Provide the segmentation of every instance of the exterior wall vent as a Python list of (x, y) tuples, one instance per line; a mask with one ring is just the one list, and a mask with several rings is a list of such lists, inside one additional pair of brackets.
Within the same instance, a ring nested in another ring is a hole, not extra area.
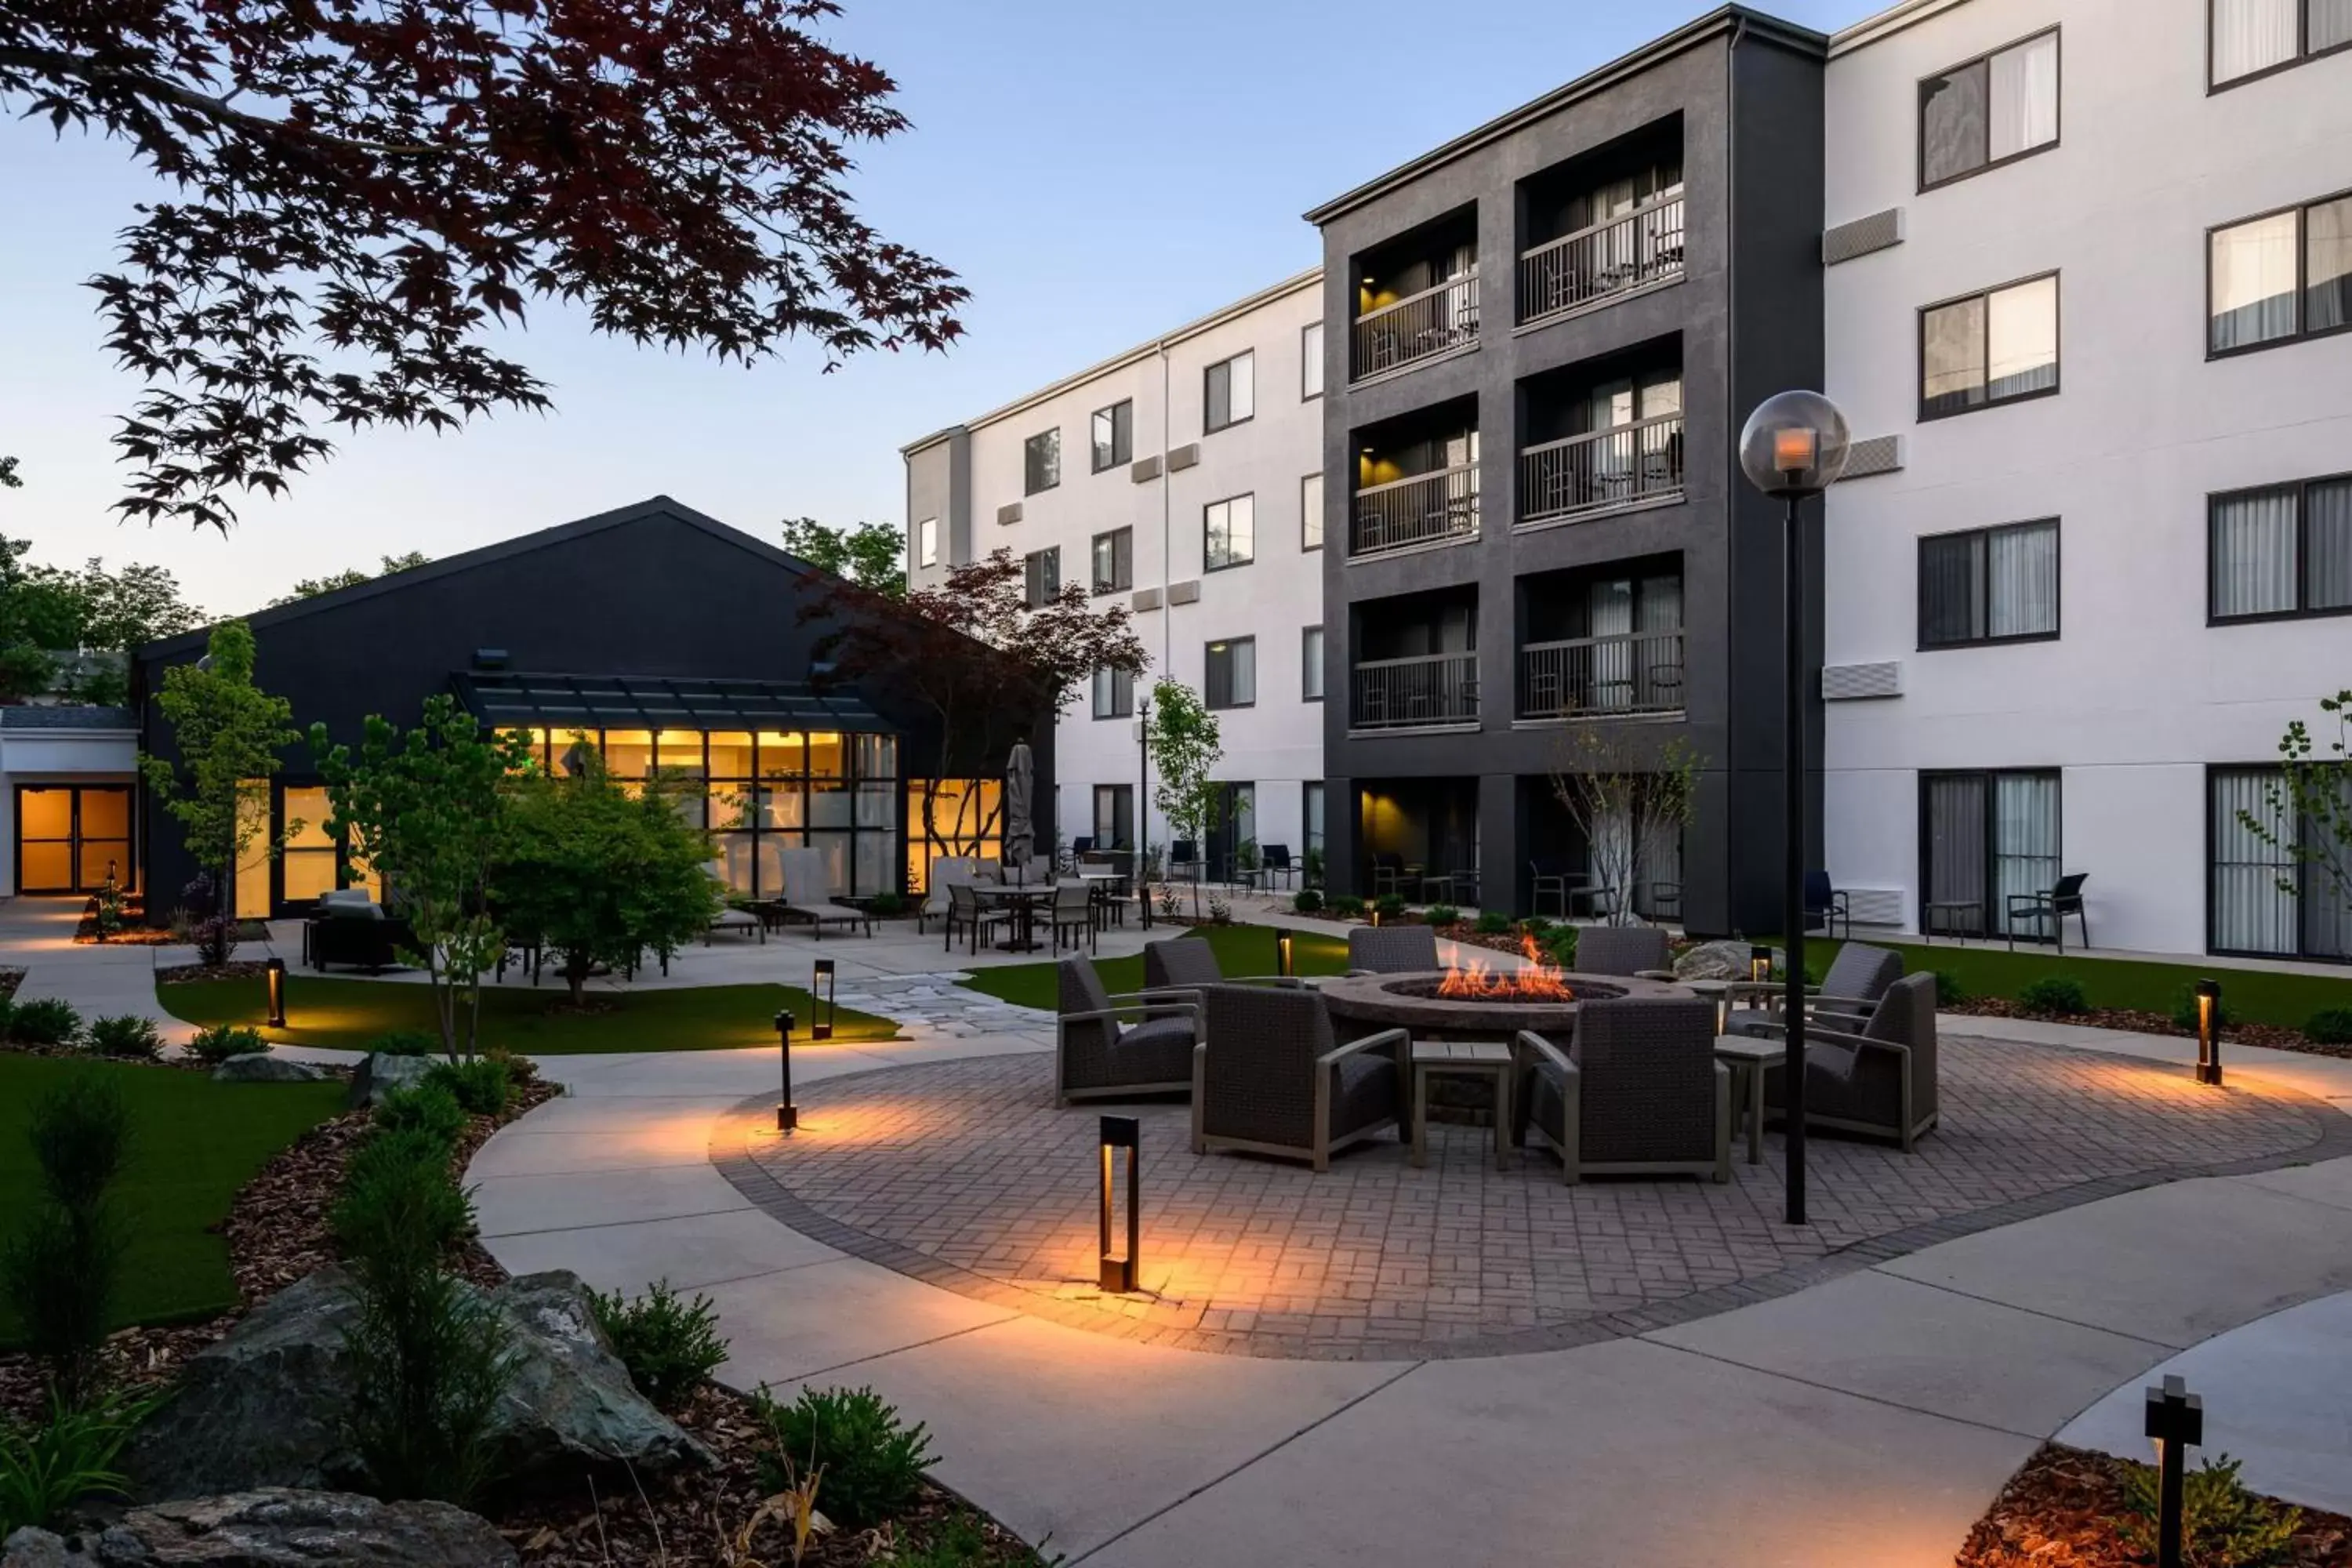
[(1159, 610), (1162, 600), (1161, 590), (1157, 587), (1148, 587), (1135, 591), (1131, 603), (1132, 610), (1139, 613)]
[(1167, 590), (1167, 601), (1171, 605), (1198, 602), (1201, 595), (1201, 585), (1198, 580), (1171, 584)]
[(1899, 928), (1904, 925), (1907, 895), (1903, 889), (1841, 889), (1846, 895), (1853, 923), (1863, 926)]
[(1143, 458), (1132, 463), (1130, 473), (1132, 482), (1139, 484), (1148, 482), (1160, 477), (1161, 470), (1161, 458), (1156, 455)]
[(1897, 434), (1853, 441), (1843, 478), (1848, 479), (1897, 471), (1904, 467), (1903, 437)]
[(1902, 693), (1902, 667), (1899, 661), (1823, 667), (1822, 673), (1822, 692), (1824, 702), (1899, 697)]
[(999, 525), (1009, 525), (1021, 522), (1024, 513), (1023, 503), (1016, 501), (1001, 506), (996, 511), (996, 520)]
[(1200, 459), (1200, 447), (1197, 442), (1172, 449), (1167, 455), (1166, 463), (1167, 472), (1173, 473), (1196, 465)]
[(1827, 229), (1822, 238), (1822, 258), (1824, 266), (1832, 266), (1902, 243), (1905, 237), (1904, 212), (1899, 206)]

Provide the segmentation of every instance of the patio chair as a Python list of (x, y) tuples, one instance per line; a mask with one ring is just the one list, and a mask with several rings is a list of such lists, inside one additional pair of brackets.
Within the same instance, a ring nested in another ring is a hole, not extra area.
[(969, 951), (976, 954), (990, 928), (1011, 924), (1013, 916), (1009, 909), (983, 907), (972, 883), (950, 883), (947, 889), (950, 901), (942, 951), (951, 951), (960, 927), (967, 937)]
[(974, 861), (973, 880), (977, 882), (1002, 884), (1005, 879), (1003, 861), (998, 857), (982, 857)]
[(823, 928), (828, 924), (862, 927), (866, 937), (872, 937), (871, 917), (864, 910), (834, 902), (829, 892), (830, 880), (824, 851), (814, 847), (785, 848), (781, 855), (785, 887), (780, 909), (786, 921), (805, 921), (811, 927), (814, 939), (821, 941)]
[(1108, 994), (1091, 961), (1074, 953), (1057, 962), (1056, 1098), (1064, 1106), (1075, 1100), (1186, 1091), (1193, 1085), (1192, 1052), (1202, 1037), (1199, 999)]
[[(1895, 980), (1859, 1032), (1839, 1031), (1808, 1020), (1805, 1126), (1895, 1140), (1906, 1152), (1939, 1121), (1935, 979), (1931, 973), (1915, 973)], [(1784, 1103), (1774, 1076), (1768, 1075), (1765, 1089), (1767, 1110), (1779, 1111)]]
[(1263, 885), (1270, 888), (1276, 885), (1278, 879), (1283, 887), (1294, 886), (1299, 870), (1286, 845), (1270, 844), (1262, 847), (1259, 878)]
[[(1818, 1021), (1822, 1028), (1860, 1032), (1904, 969), (1900, 955), (1887, 949), (1847, 942), (1832, 961), (1818, 992), (1806, 995), (1809, 1030)], [(1730, 1016), (1729, 1033), (1762, 1036), (1780, 1021), (1785, 988), (1767, 983), (1740, 981), (1727, 987), (1731, 1001), (1760, 1002), (1766, 1011), (1738, 1011)]]
[(1186, 839), (1172, 840), (1168, 858), (1167, 877), (1170, 881), (1181, 880), (1200, 881), (1203, 871), (1196, 841)]
[(1682, 885), (1679, 881), (1654, 879), (1651, 884), (1650, 918), (1661, 921), (1679, 921), (1681, 918)]
[(919, 934), (925, 934), (928, 920), (933, 918), (946, 919), (950, 911), (949, 887), (957, 882), (968, 884), (972, 880), (975, 862), (969, 857), (941, 857), (931, 863), (929, 890), (919, 906), (917, 913)]
[(1562, 1182), (1575, 1184), (1585, 1175), (1696, 1174), (1722, 1184), (1730, 1181), (1730, 1069), (1714, 1059), (1715, 1008), (1704, 998), (1622, 998), (1584, 1002), (1580, 1009), (1570, 1047), (1565, 1053), (1542, 1035), (1523, 1030), (1515, 1041), (1520, 1074), (1515, 1117), (1522, 1143), (1530, 1129), (1540, 1132), (1562, 1158)]
[(1096, 902), (1093, 889), (1085, 883), (1073, 881), (1055, 885), (1050, 906), (1053, 945), (1059, 952), (1066, 932), (1070, 933), (1073, 947), (1083, 940), (1092, 951), (1098, 951)]
[(1232, 1150), (1309, 1161), (1317, 1172), (1328, 1170), (1331, 1153), (1393, 1127), (1402, 1142), (1407, 1098), (1401, 1062), (1410, 1039), (1403, 1028), (1385, 1030), (1339, 1046), (1324, 998), (1313, 990), (1222, 984), (1204, 989), (1204, 1037), (1192, 1052), (1192, 1144), (1195, 1153)]
[(1557, 918), (1565, 921), (1569, 916), (1570, 866), (1563, 858), (1538, 858), (1529, 859), (1531, 913), (1540, 916), (1544, 913), (1543, 903), (1547, 897), (1557, 900)]
[(1844, 890), (1834, 889), (1826, 871), (1806, 871), (1803, 880), (1803, 914), (1808, 932), (1817, 928), (1833, 939), (1837, 934), (1837, 923), (1843, 921), (1849, 939), (1852, 926), (1848, 895)]
[(1370, 867), (1375, 899), (1393, 893), (1402, 894), (1407, 872), (1406, 863), (1401, 854), (1380, 852), (1370, 857)]
[(1386, 973), (1429, 973), (1444, 968), (1439, 957), (1435, 930), (1425, 925), (1400, 925), (1381, 927), (1354, 927), (1349, 933), (1349, 976)]
[(1578, 973), (1668, 980), (1676, 978), (1672, 969), (1668, 933), (1660, 926), (1591, 926), (1579, 928), (1574, 964)]
[(1152, 996), (1166, 994), (1195, 994), (1207, 986), (1218, 984), (1265, 984), (1297, 988), (1307, 985), (1303, 979), (1270, 975), (1224, 976), (1213, 945), (1200, 937), (1182, 937), (1148, 942), (1143, 949), (1145, 984), (1142, 994)]
[(2084, 948), (2089, 948), (2087, 916), (2082, 893), (2088, 874), (2065, 874), (2048, 892), (2008, 895), (2005, 900), (2006, 924), (2010, 949), (2013, 952), (2019, 921), (2047, 922), (2054, 936), (2059, 953), (2063, 952), (2063, 921), (2070, 915), (2080, 921)]

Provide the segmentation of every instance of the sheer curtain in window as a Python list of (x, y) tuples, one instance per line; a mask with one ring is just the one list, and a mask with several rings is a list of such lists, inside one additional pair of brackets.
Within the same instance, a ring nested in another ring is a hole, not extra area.
[(2291, 612), (2297, 607), (2297, 491), (2291, 488), (2218, 499), (2213, 502), (2210, 599), (2210, 613), (2217, 617)]
[[(2032, 774), (1999, 774), (1993, 780), (1994, 839), (1992, 913), (1998, 933), (2007, 932), (2007, 900), (2011, 896), (2047, 892), (2058, 879), (2060, 862), (2060, 781), (2054, 776)], [(2038, 932), (2046, 928), (2035, 923), (2026, 929)]]
[(2054, 32), (1992, 57), (1990, 63), (1990, 158), (1996, 161), (2056, 140), (2058, 130), (2059, 37)]
[[(2281, 884), (2293, 885), (2296, 874), (2291, 837), (2267, 795), (2277, 776), (2275, 769), (2215, 770), (2210, 778), (2210, 944), (2219, 951), (2293, 954), (2298, 946), (2295, 900)], [(2246, 825), (2242, 812), (2271, 830), (2271, 843)]]
[(1974, 532), (1927, 538), (1922, 542), (1919, 568), (1922, 579), (1920, 642), (1929, 647), (1974, 641), (1983, 636), (1986, 620), (1979, 553), (1984, 547), (1984, 535)]
[(2305, 210), (2305, 330), (2315, 332), (2336, 330), (2352, 322), (2352, 196), (2315, 205)]
[[(2352, 888), (2340, 883), (2335, 870), (2344, 863), (2340, 846), (2335, 845), (2329, 825), (2305, 818), (2301, 826), (2301, 843), (2308, 849), (2328, 855), (2326, 861), (2305, 864), (2302, 869), (2300, 906), (2302, 951), (2304, 956), (2316, 958), (2352, 958)], [(2344, 805), (2339, 802), (2336, 820), (2343, 820)]]
[(2352, 42), (2352, 0), (2308, 0), (2306, 47), (2314, 53)]
[(2305, 568), (2308, 609), (2352, 608), (2352, 479), (2309, 486), (2305, 494), (2305, 543), (2308, 557)]
[[(1986, 897), (1986, 779), (1979, 773), (1928, 778), (1926, 784), (1928, 844), (1927, 896), (1923, 902), (1973, 904), (1978, 907), (1979, 923), (1969, 927), (1965, 915), (1945, 910), (1938, 918), (1952, 921), (1951, 928), (1980, 934), (1989, 928), (1981, 921)], [(1927, 911), (1922, 908), (1923, 930)]]
[(1597, 642), (1591, 651), (1592, 676), (1591, 706), (1604, 710), (1620, 710), (1630, 705), (1633, 692), (1634, 647), (1626, 637), (1633, 629), (1633, 584), (1626, 579), (1593, 583), (1589, 596), (1591, 635), (1596, 638), (1616, 638), (1621, 640)]
[[(2211, 0), (2211, 79), (2217, 85), (2294, 58), (2297, 54), (2298, 0)], [(2314, 0), (2315, 13), (2330, 0)]]
[(1995, 531), (1989, 539), (1990, 605), (1986, 635), (1996, 637), (2044, 634), (2057, 631), (2059, 610), (2058, 531), (2054, 524)]
[(2210, 345), (2214, 352), (2242, 347), (2293, 334), (2296, 331), (2298, 216), (2291, 212), (2216, 231), (2211, 237), (2210, 323)]
[(1988, 301), (1987, 384), (1990, 397), (2010, 397), (2054, 386), (2058, 384), (2059, 345), (2059, 280), (2053, 276), (1992, 293)]

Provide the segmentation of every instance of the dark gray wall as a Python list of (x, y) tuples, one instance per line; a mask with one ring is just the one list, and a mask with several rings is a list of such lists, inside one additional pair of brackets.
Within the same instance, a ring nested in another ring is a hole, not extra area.
[[(970, 434), (958, 426), (943, 433), (927, 446), (907, 454), (907, 545), (910, 576), (919, 582), (943, 577), (947, 567), (971, 560)], [(932, 518), (939, 520), (939, 563), (930, 574), (918, 568), (914, 528), (920, 521)]]

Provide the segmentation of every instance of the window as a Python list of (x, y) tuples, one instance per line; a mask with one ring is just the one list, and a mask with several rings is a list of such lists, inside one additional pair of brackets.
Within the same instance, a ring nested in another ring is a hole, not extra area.
[(1024, 557), (1025, 597), (1027, 607), (1033, 610), (1040, 608), (1056, 597), (1060, 592), (1059, 549), (1055, 547), (1030, 553)]
[(2342, 331), (2352, 324), (2352, 195), (2345, 195), (2211, 230), (2209, 239), (2209, 356)]
[(2289, 805), (2277, 763), (2262, 766), (2216, 767), (2209, 771), (2208, 946), (2212, 952), (2316, 959), (2352, 960), (2352, 899), (2330, 874), (2324, 859), (2331, 837), (2326, 825), (2307, 818), (2293, 825), (2284, 820)]
[(1093, 833), (1097, 849), (1133, 849), (1134, 786), (1130, 784), (1095, 785), (1094, 792)]
[(1133, 406), (1131, 400), (1124, 400), (1108, 408), (1097, 411), (1091, 417), (1092, 470), (1097, 473), (1132, 462), (1132, 437)]
[[(1994, 936), (2007, 935), (2007, 898), (2051, 890), (2061, 872), (2061, 777), (2055, 771), (1921, 773), (1924, 903), (1938, 907), (1921, 910), (1923, 927), (1932, 912), (1936, 931)], [(2040, 934), (2046, 927), (2021, 921), (2019, 934)]]
[(1097, 595), (1129, 590), (1132, 585), (1132, 528), (1121, 528), (1093, 536), (1091, 548), (1092, 564), (1092, 592)]
[(1323, 475), (1318, 471), (1303, 477), (1301, 482), (1301, 548), (1303, 552), (1319, 551), (1324, 545), (1324, 494)]
[(1056, 487), (1060, 479), (1060, 431), (1056, 428), (1030, 437), (1024, 444), (1024, 495), (1033, 495)]
[(2056, 28), (1920, 81), (1919, 181), (1922, 191), (2057, 145), (2059, 134), (2059, 32)]
[(1301, 399), (1309, 400), (1321, 396), (1324, 391), (1324, 345), (1322, 322), (1317, 321), (1304, 326), (1301, 331)]
[(1311, 886), (1319, 879), (1325, 840), (1325, 785), (1323, 780), (1305, 781), (1302, 785), (1302, 825), (1303, 854), (1306, 858), (1305, 878)]
[(1208, 643), (1205, 657), (1205, 702), (1208, 709), (1218, 710), (1254, 706), (1255, 697), (1255, 637), (1244, 637)]
[(1206, 368), (1204, 383), (1204, 432), (1213, 432), (1254, 417), (1254, 353), (1246, 352)]
[(2352, 0), (2210, 0), (2210, 58), (2211, 88), (2217, 89), (2352, 44)]
[(1249, 563), (1254, 560), (1254, 495), (1244, 495), (1208, 504), (1204, 509), (1204, 570), (1214, 571)]
[(2057, 637), (2059, 634), (2059, 527), (2053, 520), (1922, 538), (1918, 545), (1919, 645), (1923, 649)]
[(1321, 701), (1324, 698), (1324, 629), (1320, 625), (1302, 628), (1302, 701)]
[(2209, 615), (2215, 621), (2342, 613), (2352, 608), (2352, 477), (2339, 477), (2215, 496), (2210, 502)]
[(1127, 718), (1133, 715), (1133, 673), (1123, 669), (1102, 668), (1094, 671), (1092, 679), (1092, 715), (1096, 720)]
[(1921, 312), (1921, 420), (1931, 419), (2056, 392), (2059, 388), (2059, 282), (2055, 273), (1924, 309)]
[(919, 566), (930, 567), (938, 564), (938, 519), (924, 519), (917, 524), (917, 562)]

